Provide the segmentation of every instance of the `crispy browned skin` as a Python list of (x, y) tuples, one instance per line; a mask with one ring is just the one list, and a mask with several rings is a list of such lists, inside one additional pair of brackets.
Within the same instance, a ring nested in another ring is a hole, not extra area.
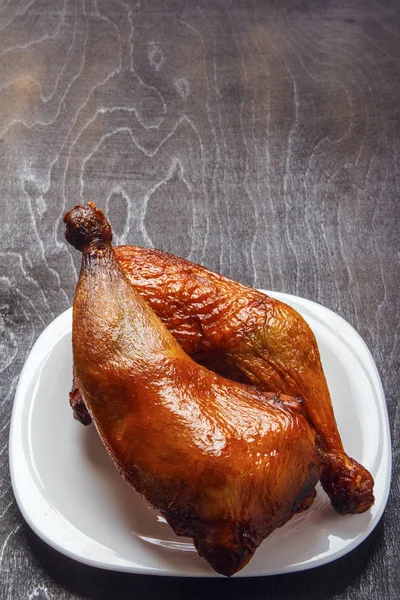
[(104, 443), (120, 472), (130, 484), (164, 515), (177, 534), (192, 537), (199, 553), (219, 572), (229, 576), (244, 566), (264, 538), (289, 518), (294, 511), (304, 508), (312, 501), (315, 485), (321, 473), (322, 459), (318, 449), (316, 433), (301, 413), (301, 404), (293, 401), (290, 407), (277, 399), (270, 400), (254, 387), (228, 380), (196, 363), (185, 353), (165, 326), (122, 273), (111, 246), (111, 230), (101, 211), (90, 203), (82, 207), (76, 207), (65, 216), (67, 241), (83, 252), (81, 271), (73, 306), (73, 356), (76, 379), (88, 410)]
[(115, 247), (115, 254), (123, 272), (164, 323), (185, 351), (197, 361), (231, 379), (264, 386), (268, 390), (302, 397), (307, 417), (320, 436), (329, 461), (321, 481), (335, 509), (341, 513), (359, 513), (369, 509), (374, 502), (372, 477), (366, 469), (345, 453), (337, 427), (315, 337), (305, 321), (292, 307), (193, 263), (164, 252), (132, 246)]

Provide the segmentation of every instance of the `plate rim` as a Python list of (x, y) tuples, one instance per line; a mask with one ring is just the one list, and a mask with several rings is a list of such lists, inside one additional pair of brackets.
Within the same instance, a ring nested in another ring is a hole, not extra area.
[[(25, 520), (34, 532), (48, 545), (62, 554), (74, 560), (93, 567), (119, 572), (128, 572), (134, 574), (196, 578), (207, 578), (224, 577), (214, 572), (193, 574), (155, 567), (130, 564), (123, 564), (123, 558), (119, 564), (113, 564), (72, 551), (50, 537), (40, 528), (26, 505), (18, 479), (18, 461), (25, 460), (22, 445), (18, 439), (18, 424), (22, 425), (22, 410), (27, 402), (26, 389), (36, 374), (41, 363), (45, 361), (59, 339), (69, 331), (65, 326), (65, 322), (71, 322), (72, 308), (70, 307), (51, 321), (38, 337), (31, 349), (23, 365), (16, 390), (12, 412), (9, 439), (9, 466), (13, 491), (18, 506)], [(308, 308), (313, 317), (324, 324), (335, 335), (354, 353), (354, 347), (322, 318), (323, 314), (340, 327), (350, 330), (364, 353), (364, 357), (369, 363), (368, 373), (373, 376), (379, 415), (381, 420), (383, 445), (380, 458), (386, 465), (385, 487), (381, 494), (381, 499), (367, 527), (346, 546), (320, 558), (311, 559), (305, 562), (287, 566), (270, 572), (239, 572), (233, 577), (258, 577), (292, 573), (312, 569), (334, 561), (357, 548), (372, 532), (379, 522), (386, 507), (390, 491), (392, 464), (391, 439), (388, 414), (384, 391), (377, 367), (369, 348), (355, 328), (336, 312), (314, 301), (295, 295), (261, 289), (259, 291), (288, 304), (299, 304), (303, 310)], [(47, 509), (55, 513), (55, 509), (37, 487), (32, 477), (31, 478)], [(61, 515), (60, 519), (71, 527), (76, 528)], [(364, 361), (360, 361), (364, 368)], [(49, 344), (48, 339), (53, 341)]]

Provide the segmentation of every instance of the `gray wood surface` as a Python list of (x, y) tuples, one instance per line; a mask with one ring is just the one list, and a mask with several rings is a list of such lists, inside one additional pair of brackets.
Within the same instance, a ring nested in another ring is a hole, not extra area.
[[(397, 1), (363, 0), (318, 1), (160, 0), (151, 1), (3, 0), (0, 6), (0, 387), (0, 595), (1, 599), (144, 598), (263, 598), (396, 599), (400, 597), (399, 533), (399, 300), (400, 6)], [(393, 438), (394, 470), (390, 500), (383, 519), (370, 537), (355, 551), (336, 562), (309, 572), (251, 580), (185, 580), (152, 578), (105, 572), (73, 562), (48, 547), (25, 524), (13, 498), (8, 468), (8, 436), (13, 397), (21, 368), (37, 336), (54, 317), (71, 305), (77, 274), (78, 256), (63, 241), (62, 215), (70, 206), (90, 198), (108, 211), (118, 241), (159, 247), (203, 264), (247, 284), (297, 294), (321, 302), (347, 319), (365, 339), (377, 363), (385, 389)]]

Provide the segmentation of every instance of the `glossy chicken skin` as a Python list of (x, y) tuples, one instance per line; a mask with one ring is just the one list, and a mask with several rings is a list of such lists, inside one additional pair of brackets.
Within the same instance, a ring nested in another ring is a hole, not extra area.
[(111, 230), (101, 211), (90, 203), (73, 209), (65, 216), (67, 240), (83, 253), (81, 271), (73, 306), (73, 356), (77, 383), (99, 434), (120, 472), (131, 485), (162, 513), (178, 535), (192, 536), (199, 553), (220, 573), (230, 576), (246, 564), (263, 539), (290, 517), (292, 513), (312, 501), (315, 484), (320, 476), (323, 460), (318, 449), (316, 433), (301, 413), (301, 404), (269, 399), (254, 387), (227, 380), (193, 361), (182, 349), (168, 330), (122, 273), (111, 246)]
[[(131, 246), (115, 247), (115, 254), (123, 272), (165, 324), (185, 351), (197, 361), (231, 379), (261, 385), (268, 390), (302, 397), (307, 418), (320, 436), (328, 461), (321, 482), (335, 509), (341, 513), (359, 513), (369, 509), (374, 501), (372, 476), (365, 468), (345, 453), (337, 427), (315, 337), (304, 319), (291, 307), (256, 290), (249, 288), (198, 265), (164, 252)], [(76, 402), (76, 407), (84, 414), (82, 403)]]

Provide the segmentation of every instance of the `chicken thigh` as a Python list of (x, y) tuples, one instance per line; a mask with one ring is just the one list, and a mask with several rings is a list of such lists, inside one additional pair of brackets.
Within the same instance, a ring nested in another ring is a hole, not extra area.
[(72, 342), (76, 380), (87, 408), (101, 438), (120, 473), (151, 505), (160, 511), (177, 534), (192, 537), (199, 553), (220, 573), (230, 576), (246, 564), (262, 541), (314, 495), (314, 487), (320, 476), (325, 461), (318, 448), (318, 436), (303, 415), (300, 402), (282, 402), (278, 397), (264, 394), (255, 387), (228, 380), (198, 364), (189, 357), (121, 270), (111, 245), (111, 229), (101, 210), (89, 203), (75, 208), (64, 216), (67, 240), (82, 253), (82, 266), (74, 300)]

